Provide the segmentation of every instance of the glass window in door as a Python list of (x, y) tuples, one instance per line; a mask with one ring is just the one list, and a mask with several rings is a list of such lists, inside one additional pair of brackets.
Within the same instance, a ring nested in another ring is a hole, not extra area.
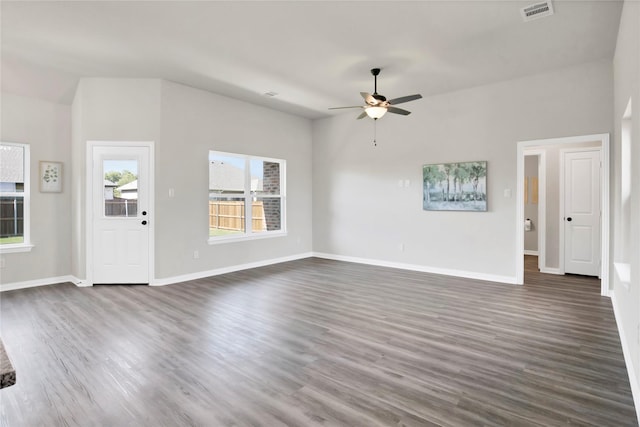
[(136, 217), (138, 204), (138, 160), (103, 160), (104, 182), (104, 211), (105, 217)]

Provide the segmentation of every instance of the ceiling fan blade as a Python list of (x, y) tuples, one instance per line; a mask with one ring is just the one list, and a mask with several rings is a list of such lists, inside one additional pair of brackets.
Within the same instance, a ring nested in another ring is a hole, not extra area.
[(361, 108), (365, 108), (362, 106), (347, 106), (345, 107), (333, 107), (329, 108), (329, 110), (342, 109), (346, 109)]
[(367, 115), (365, 111), (363, 111), (357, 118), (358, 120), (363, 118), (367, 116)]
[(405, 115), (405, 116), (411, 114), (411, 112), (407, 110), (402, 109), (391, 106), (390, 106), (387, 108), (388, 112), (396, 114)]
[(360, 92), (361, 96), (363, 97), (367, 104), (372, 105), (376, 105), (378, 104), (378, 100), (377, 100), (370, 94), (366, 92)]
[(388, 100), (389, 104), (394, 105), (395, 105), (423, 98), (422, 97), (422, 95), (418, 94), (413, 94), (415, 95), (410, 95), (393, 99), (389, 101)]

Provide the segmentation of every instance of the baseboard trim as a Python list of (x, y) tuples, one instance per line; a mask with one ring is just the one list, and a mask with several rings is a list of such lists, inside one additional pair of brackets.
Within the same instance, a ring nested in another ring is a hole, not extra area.
[(636, 411), (638, 422), (640, 425), (640, 378), (636, 377), (634, 366), (632, 362), (630, 351), (623, 326), (620, 320), (619, 310), (615, 291), (611, 289), (610, 295), (614, 313), (622, 348), (627, 371), (628, 373), (631, 389)]
[(313, 252), (313, 256), (319, 258), (363, 264), (400, 269), (429, 273), (458, 277), (509, 284), (517, 284), (517, 280), (515, 276), (508, 276), (494, 275), (482, 273), (459, 270), (447, 269), (421, 265), (394, 262), (372, 259), (339, 255), (319, 252)]
[(276, 258), (275, 258), (249, 263), (241, 264), (209, 270), (192, 273), (153, 280), (150, 286), (164, 286), (219, 275), (244, 270), (266, 266), (291, 261), (312, 257), (312, 252), (308, 252), (289, 256)]
[(65, 276), (61, 276), (45, 278), (19, 282), (7, 283), (0, 284), (0, 292), (22, 289), (43, 286), (64, 283), (70, 282), (74, 284), (76, 279), (73, 276), (67, 275)]
[(524, 251), (524, 255), (538, 256), (539, 254), (539, 252), (538, 251), (528, 250), (525, 249)]
[[(150, 286), (163, 286), (186, 281), (238, 271), (270, 265), (312, 257), (314, 255), (310, 252), (289, 256), (276, 258), (249, 263), (237, 265), (199, 272), (153, 280)], [(4, 283), (0, 284), (0, 292), (29, 288), (64, 283), (72, 283), (78, 287), (91, 287), (92, 285), (83, 280), (71, 275), (62, 276), (10, 283)]]
[(545, 268), (540, 268), (540, 271), (541, 273), (558, 275), (562, 275), (565, 273), (563, 273), (557, 268), (549, 268), (543, 267)]

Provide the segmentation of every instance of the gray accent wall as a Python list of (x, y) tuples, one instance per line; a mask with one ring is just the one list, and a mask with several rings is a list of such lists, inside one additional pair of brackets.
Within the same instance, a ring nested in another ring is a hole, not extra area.
[[(390, 114), (377, 122), (377, 147), (373, 147), (374, 123), (370, 120), (355, 120), (356, 113), (350, 112), (314, 122), (313, 137), (314, 250), (322, 253), (475, 274), (507, 281), (516, 275), (515, 250), (516, 214), (516, 149), (518, 141), (612, 132), (612, 66), (608, 60), (573, 67), (553, 72), (426, 98), (405, 105), (413, 113), (407, 117)], [(422, 164), (487, 160), (488, 212), (427, 212), (422, 210)]]

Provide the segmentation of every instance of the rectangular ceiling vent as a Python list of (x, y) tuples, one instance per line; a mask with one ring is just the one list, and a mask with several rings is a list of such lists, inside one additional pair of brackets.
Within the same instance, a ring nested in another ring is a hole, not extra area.
[(525, 22), (527, 22), (545, 17), (550, 16), (554, 14), (553, 7), (550, 0), (549, 1), (541, 2), (530, 5), (521, 9), (521, 14)]

